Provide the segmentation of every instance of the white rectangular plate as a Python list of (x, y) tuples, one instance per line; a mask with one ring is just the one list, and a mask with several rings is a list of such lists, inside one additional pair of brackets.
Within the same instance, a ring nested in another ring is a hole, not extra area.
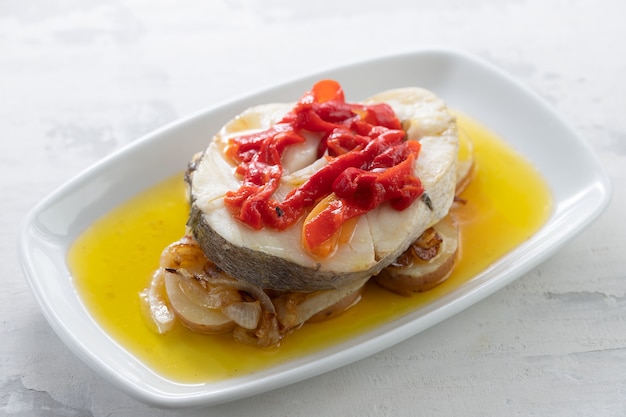
[[(113, 384), (142, 401), (163, 407), (182, 407), (215, 404), (252, 395), (311, 377), (358, 360), (406, 339), (475, 303), (511, 282), (550, 256), (595, 219), (605, 208), (610, 198), (610, 183), (590, 147), (567, 126), (544, 101), (496, 68), (471, 56), (451, 50), (425, 50), (412, 53), (376, 59), (319, 73), (219, 105), (162, 128), (103, 160), (60, 188), (42, 202), (27, 216), (19, 243), (20, 255), (26, 277), (46, 318), (60, 337), (74, 353)], [(157, 375), (108, 336), (87, 313), (74, 289), (66, 263), (66, 253), (73, 241), (95, 220), (132, 196), (183, 169), (192, 155), (207, 144), (209, 132), (216, 132), (224, 123), (249, 106), (271, 102), (293, 101), (321, 78), (333, 78), (341, 83), (353, 102), (389, 88), (416, 86), (428, 88), (444, 99), (450, 107), (466, 112), (498, 133), (537, 167), (548, 183), (554, 197), (554, 210), (546, 224), (530, 239), (486, 271), (439, 300), (406, 316), (383, 325), (360, 337), (283, 365), (257, 373), (215, 383), (186, 385), (172, 382)], [(556, 158), (563, 150), (567, 150), (567, 157)]]

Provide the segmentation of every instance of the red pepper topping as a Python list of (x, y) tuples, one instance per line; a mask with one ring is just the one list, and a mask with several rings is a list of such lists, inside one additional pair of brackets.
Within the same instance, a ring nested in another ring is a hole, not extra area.
[[(420, 180), (413, 175), (413, 166), (420, 149), (419, 142), (405, 140), (405, 132), (390, 106), (383, 103), (368, 105), (345, 102), (342, 88), (336, 81), (324, 80), (315, 84), (311, 91), (304, 94), (293, 109), (276, 124), (263, 132), (231, 138), (226, 153), (237, 165), (236, 173), (243, 178), (240, 190), (227, 192), (224, 203), (233, 211), (235, 217), (255, 229), (266, 227), (282, 230), (292, 225), (321, 200), (334, 193), (334, 197), (319, 213), (306, 220), (303, 231), (303, 241), (306, 247), (313, 251), (341, 230), (343, 224), (350, 219), (363, 214), (388, 201), (395, 210), (403, 210), (424, 193)], [(315, 173), (302, 185), (293, 189), (282, 202), (272, 199), (282, 176), (281, 156), (286, 147), (304, 141), (303, 130), (320, 135), (319, 156), (327, 155), (329, 163)]]

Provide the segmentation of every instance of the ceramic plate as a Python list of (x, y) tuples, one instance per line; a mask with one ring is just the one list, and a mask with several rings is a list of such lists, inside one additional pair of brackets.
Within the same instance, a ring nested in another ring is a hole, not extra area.
[[(103, 160), (60, 188), (42, 202), (27, 216), (20, 240), (20, 256), (27, 279), (46, 318), (57, 333), (76, 355), (111, 382), (129, 394), (149, 404), (167, 407), (182, 407), (214, 404), (245, 397), (302, 380), (364, 358), (416, 334), (488, 296), (545, 260), (594, 220), (607, 205), (610, 195), (610, 183), (590, 148), (543, 100), (498, 69), (471, 56), (451, 50), (426, 50), (400, 55), (380, 58), (319, 73), (219, 105), (162, 128)], [(213, 383), (187, 385), (174, 383), (157, 375), (108, 336), (87, 313), (72, 284), (66, 261), (66, 252), (74, 240), (95, 220), (132, 196), (183, 169), (191, 156), (206, 145), (206, 132), (215, 132), (229, 119), (251, 105), (294, 100), (321, 78), (337, 78), (354, 101), (390, 88), (413, 86), (426, 87), (444, 99), (451, 108), (461, 109), (499, 134), (538, 168), (553, 192), (554, 209), (548, 221), (534, 236), (480, 275), (428, 306), (377, 328), (365, 335), (286, 364), (254, 374)], [(568, 150), (567, 158), (554, 158), (563, 148)]]

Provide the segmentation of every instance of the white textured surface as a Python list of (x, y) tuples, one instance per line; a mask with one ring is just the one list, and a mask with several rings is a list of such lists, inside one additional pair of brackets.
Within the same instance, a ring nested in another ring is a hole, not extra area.
[(178, 412), (185, 416), (277, 416), (341, 415), (348, 416), (501, 416), (505, 415), (572, 416), (626, 416), (626, 226), (623, 219), (626, 208), (626, 94), (624, 49), (626, 4), (617, 0), (523, 1), (338, 1), (292, 2), (285, 0), (248, 1), (48, 0), (0, 2), (0, 256), (3, 290), (0, 294), (0, 416), (161, 416), (171, 412), (149, 408), (119, 392), (80, 362), (58, 339), (41, 315), (18, 266), (15, 244), (24, 213), (56, 187), (102, 157), (167, 122), (227, 98), (325, 68), (379, 55), (436, 45), (466, 50), (501, 66), (548, 100), (595, 149), (614, 182), (614, 201), (596, 223), (546, 263), (479, 304), (404, 343), (334, 372), (255, 397), (211, 408)]

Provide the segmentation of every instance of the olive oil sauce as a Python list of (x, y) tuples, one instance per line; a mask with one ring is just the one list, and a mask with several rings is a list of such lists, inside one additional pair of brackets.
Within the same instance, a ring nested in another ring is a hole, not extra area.
[(551, 208), (551, 198), (548, 188), (536, 170), (507, 144), (479, 123), (460, 113), (457, 117), (459, 126), (472, 140), (475, 158), (475, 176), (460, 196), (462, 200), (453, 210), (460, 227), (460, 252), (456, 267), (448, 280), (431, 290), (408, 297), (400, 296), (369, 283), (360, 303), (340, 316), (324, 322), (307, 324), (287, 335), (278, 349), (265, 350), (236, 343), (230, 334), (206, 335), (194, 333), (178, 324), (173, 331), (163, 335), (155, 334), (145, 322), (140, 310), (138, 294), (148, 283), (159, 262), (160, 253), (171, 242), (179, 239), (184, 234), (188, 211), (182, 174), (175, 176), (134, 197), (95, 222), (72, 246), (68, 255), (68, 262), (77, 291), (89, 311), (106, 332), (153, 370), (165, 378), (183, 383), (211, 382), (265, 369), (355, 337), (426, 305), (459, 287), (534, 234), (548, 218)]

